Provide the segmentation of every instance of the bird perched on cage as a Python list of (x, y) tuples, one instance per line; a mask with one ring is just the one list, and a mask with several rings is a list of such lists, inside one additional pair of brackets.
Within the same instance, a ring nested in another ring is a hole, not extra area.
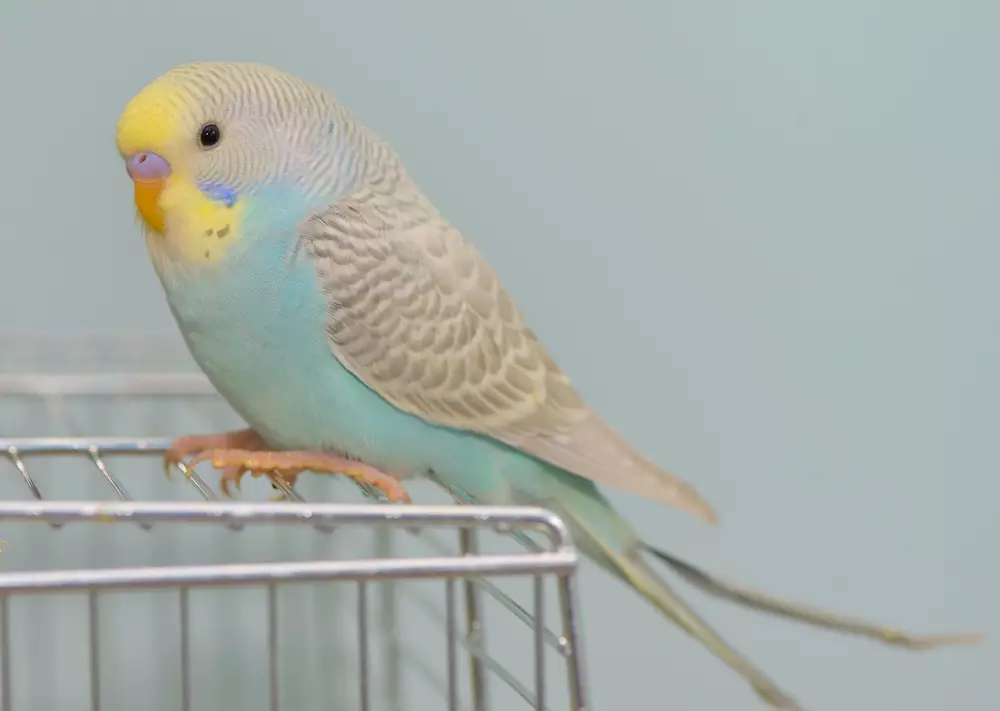
[(642, 555), (652, 553), (703, 589), (774, 613), (912, 648), (976, 641), (973, 636), (916, 637), (782, 601), (719, 580), (643, 542), (597, 488), (601, 484), (636, 493), (714, 522), (713, 508), (694, 490), (633, 449), (586, 404), (531, 330), (485, 259), (421, 192), (391, 148), (328, 93), (284, 72), (247, 63), (197, 63), (176, 67), (146, 86), (126, 105), (117, 126), (117, 146), (131, 178), (148, 249), (173, 314), (193, 356), (221, 394), (251, 427), (245, 431), (181, 438), (169, 449), (167, 462), (208, 460), (221, 471), (224, 490), (248, 472), (291, 482), (303, 471), (344, 474), (398, 502), (411, 500), (400, 480), (425, 473), (480, 504), (539, 504), (560, 514), (581, 551), (628, 584), (745, 678), (765, 701), (777, 708), (799, 709), (795, 701), (719, 636), (672, 591)]

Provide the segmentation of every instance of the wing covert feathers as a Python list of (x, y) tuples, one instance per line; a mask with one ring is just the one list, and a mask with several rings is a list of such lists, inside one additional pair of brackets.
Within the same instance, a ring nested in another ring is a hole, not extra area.
[(443, 219), (400, 169), (379, 182), (378, 189), (366, 187), (305, 220), (300, 227), (303, 243), (313, 259), (327, 302), (326, 333), (334, 355), (354, 374), (393, 405), (428, 422), (489, 436), (582, 477), (678, 507), (711, 522), (716, 514), (691, 486), (670, 475), (630, 447), (586, 404), (532, 332), (489, 264), (463, 236)]

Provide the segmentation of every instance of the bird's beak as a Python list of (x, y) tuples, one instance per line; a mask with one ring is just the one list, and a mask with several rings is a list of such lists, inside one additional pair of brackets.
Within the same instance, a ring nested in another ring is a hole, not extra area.
[(149, 152), (142, 152), (126, 157), (126, 169), (134, 184), (134, 197), (136, 206), (140, 215), (150, 228), (160, 234), (164, 231), (165, 220), (159, 199), (171, 170), (169, 163), (159, 155)]

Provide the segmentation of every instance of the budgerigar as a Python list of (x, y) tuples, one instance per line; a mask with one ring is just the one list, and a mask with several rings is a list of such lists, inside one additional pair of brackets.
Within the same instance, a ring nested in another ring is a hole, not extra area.
[(920, 638), (785, 602), (721, 581), (643, 542), (597, 488), (599, 483), (673, 505), (712, 522), (714, 511), (694, 490), (631, 448), (582, 399), (536, 337), (484, 258), (437, 210), (409, 176), (393, 150), (328, 93), (284, 72), (249, 63), (196, 63), (176, 67), (146, 86), (127, 104), (117, 126), (117, 146), (131, 178), (151, 260), (190, 352), (221, 394), (251, 427), (245, 431), (178, 439), (167, 454), (168, 462), (208, 460), (221, 471), (225, 490), (247, 472), (293, 481), (301, 471), (344, 474), (382, 490), (391, 501), (410, 501), (400, 480), (425, 473), (482, 504), (540, 504), (562, 515), (582, 552), (621, 579), (745, 678), (765, 701), (777, 708), (799, 709), (794, 700), (734, 649), (677, 597), (643, 557), (650, 553), (705, 590), (780, 615), (913, 648), (977, 641), (973, 634)]

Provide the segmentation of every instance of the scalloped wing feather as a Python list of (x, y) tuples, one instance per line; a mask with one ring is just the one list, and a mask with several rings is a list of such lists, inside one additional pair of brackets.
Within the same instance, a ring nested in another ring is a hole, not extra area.
[(630, 447), (585, 403), (527, 325), (493, 270), (470, 242), (444, 220), (401, 170), (377, 186), (361, 189), (299, 225), (302, 241), (314, 261), (327, 302), (326, 333), (333, 353), (344, 366), (393, 405), (428, 422), (486, 435), (584, 478), (675, 506), (708, 521), (716, 521), (714, 512), (692, 487), (667, 473)]

